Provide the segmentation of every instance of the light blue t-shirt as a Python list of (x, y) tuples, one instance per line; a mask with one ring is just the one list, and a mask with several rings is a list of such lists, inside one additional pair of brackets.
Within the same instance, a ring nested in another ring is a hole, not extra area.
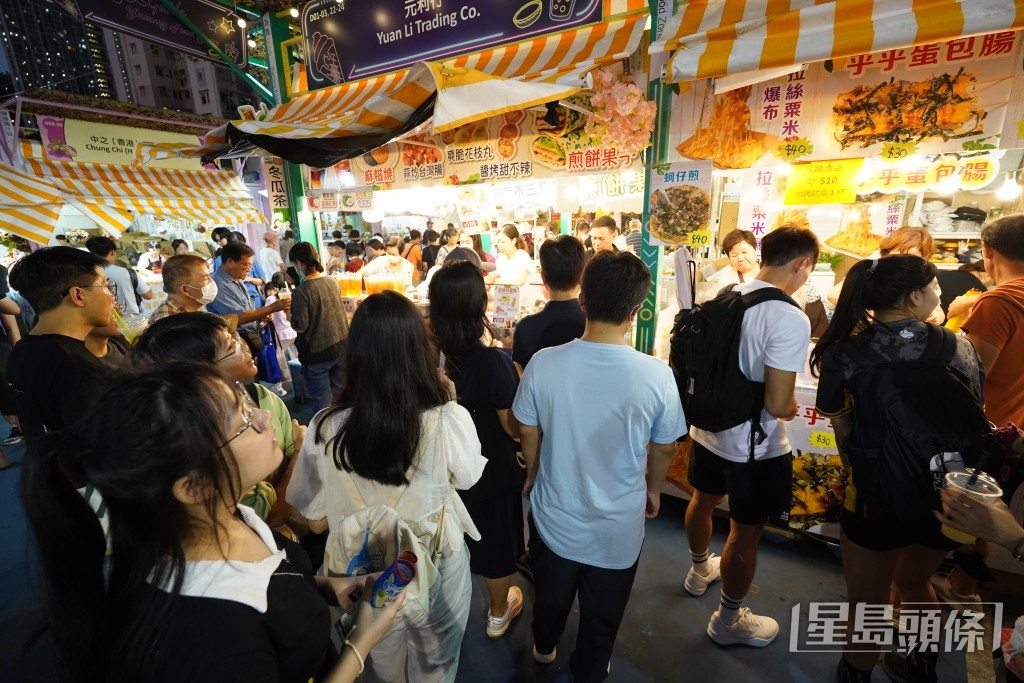
[(667, 445), (686, 433), (687, 429), (674, 378), (668, 365), (628, 347), (577, 340), (538, 352), (528, 364), (512, 408), (514, 414), (524, 425), (539, 426), (543, 434), (539, 471), (531, 496), (532, 515), (545, 545), (562, 558), (612, 570), (630, 568), (638, 558), (643, 542), (646, 501), (647, 446), (650, 441)]

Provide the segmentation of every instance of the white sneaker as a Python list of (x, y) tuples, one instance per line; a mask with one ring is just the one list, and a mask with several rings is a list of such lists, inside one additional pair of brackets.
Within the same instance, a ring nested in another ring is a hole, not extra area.
[(722, 621), (719, 616), (719, 611), (715, 611), (708, 625), (707, 632), (710, 638), (719, 645), (745, 645), (755, 647), (764, 647), (771, 643), (776, 637), (779, 631), (778, 623), (769, 617), (754, 615), (749, 608), (744, 607), (739, 610), (738, 620), (731, 626)]
[(489, 609), (487, 615), (487, 622), (486, 631), (488, 636), (492, 639), (497, 639), (502, 637), (507, 630), (513, 619), (521, 613), (523, 602), (522, 592), (519, 587), (513, 586), (508, 590), (506, 613), (501, 617), (493, 617)]
[[(536, 662), (543, 664), (549, 664), (555, 661), (557, 657), (557, 647), (553, 648), (550, 653), (543, 653), (538, 650), (535, 643), (533, 646), (533, 657)], [(609, 663), (609, 673), (610, 671), (610, 661)]]
[(704, 564), (708, 571), (705, 575), (696, 571), (695, 567), (690, 568), (684, 582), (684, 587), (687, 592), (693, 596), (698, 597), (703, 595), (710, 584), (720, 580), (721, 576), (720, 569), (721, 558), (711, 554)]
[(288, 393), (280, 384), (279, 385), (275, 385), (271, 387), (271, 391), (272, 391), (276, 394), (281, 397), (285, 397)]

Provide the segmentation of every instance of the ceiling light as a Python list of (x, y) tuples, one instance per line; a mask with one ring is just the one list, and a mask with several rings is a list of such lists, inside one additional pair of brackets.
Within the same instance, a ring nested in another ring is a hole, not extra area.
[(298, 18), (299, 14), (299, 10), (297, 8), (293, 7), (289, 10), (289, 12), (291, 17), (294, 18)]
[(1002, 185), (997, 192), (997, 198), (1002, 201), (1010, 201), (1019, 197), (1022, 192), (1020, 185), (1016, 181), (1015, 175), (1008, 172)]
[(245, 29), (247, 25), (247, 23), (245, 19), (240, 16), (238, 16), (236, 20), (236, 22), (239, 28)]

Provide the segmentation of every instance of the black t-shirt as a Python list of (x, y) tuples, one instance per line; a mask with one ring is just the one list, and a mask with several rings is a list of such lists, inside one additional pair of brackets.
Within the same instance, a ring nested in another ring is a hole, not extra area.
[(101, 387), (110, 377), (110, 369), (102, 364), (87, 349), (82, 341), (62, 335), (28, 335), (15, 347), (8, 361), (8, 380), (14, 394), (22, 431), (28, 437), (40, 436), (44, 431), (60, 429), (71, 423), (88, 407), (90, 400), (98, 394)]
[(440, 245), (430, 245), (422, 247), (421, 251), (423, 263), (427, 265), (427, 269), (433, 266), (440, 248)]
[(471, 415), (480, 441), (482, 454), (488, 461), (480, 480), (469, 490), (459, 492), (467, 503), (509, 495), (522, 489), (524, 473), (516, 461), (517, 444), (503, 430), (496, 411), (511, 408), (519, 383), (518, 374), (507, 355), (499, 349), (479, 346), (460, 359), (451, 374), (456, 387), (458, 401)]
[(130, 369), (131, 361), (130, 355), (131, 349), (130, 343), (123, 337), (112, 337), (108, 339), (108, 351), (107, 355), (99, 359), (101, 363), (117, 370), (126, 370)]
[(576, 298), (564, 301), (549, 301), (543, 310), (522, 319), (516, 326), (513, 337), (512, 360), (525, 369), (530, 360), (536, 352), (545, 348), (562, 345), (582, 336), (585, 328), (586, 318)]
[(274, 572), (267, 589), (267, 609), (263, 614), (246, 604), (225, 599), (187, 596), (174, 597), (162, 634), (152, 680), (158, 683), (183, 683), (191, 681), (208, 681), (248, 683), (305, 683), (319, 677), (328, 648), (331, 624), (327, 605), (315, 586), (309, 559), (298, 545), (274, 535), (279, 545), (285, 549), (287, 557)]
[(948, 313), (948, 307), (954, 299), (966, 293), (972, 289), (977, 289), (984, 293), (987, 289), (981, 281), (973, 274), (969, 272), (954, 270), (950, 271), (940, 270), (937, 276), (937, 280), (941, 290), (940, 305), (944, 313)]

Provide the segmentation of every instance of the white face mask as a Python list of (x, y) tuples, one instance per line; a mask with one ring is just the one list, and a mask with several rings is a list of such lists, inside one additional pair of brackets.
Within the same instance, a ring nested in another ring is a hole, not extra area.
[[(189, 294), (185, 294), (194, 299), (202, 305), (206, 305), (212, 302), (216, 299), (219, 290), (216, 282), (211, 280), (208, 284), (201, 288), (201, 297), (194, 297)], [(184, 285), (191, 289), (199, 289), (199, 288), (189, 285)]]

